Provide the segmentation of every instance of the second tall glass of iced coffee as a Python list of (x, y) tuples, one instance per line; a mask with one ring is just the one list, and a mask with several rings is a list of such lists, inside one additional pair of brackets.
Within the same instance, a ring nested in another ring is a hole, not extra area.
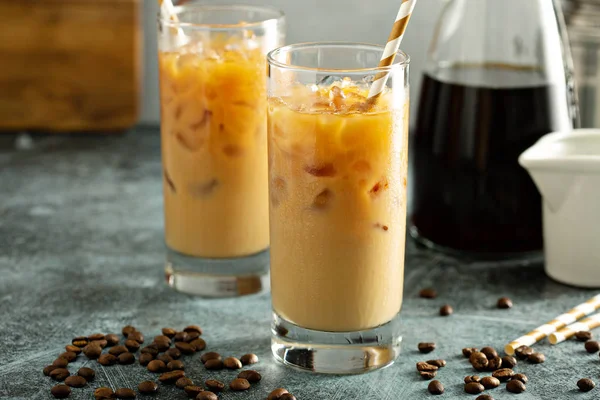
[[(268, 128), (271, 255), (271, 287), (273, 304), (272, 349), (276, 358), (287, 364), (312, 371), (328, 373), (360, 373), (390, 365), (398, 355), (401, 338), (398, 328), (398, 315), (402, 306), (407, 197), (406, 193), (408, 138), (408, 56), (400, 52), (391, 67), (377, 68), (384, 47), (354, 43), (315, 43), (287, 46), (269, 53)], [(376, 101), (367, 100), (370, 85), (376, 74), (388, 74), (387, 86)]]

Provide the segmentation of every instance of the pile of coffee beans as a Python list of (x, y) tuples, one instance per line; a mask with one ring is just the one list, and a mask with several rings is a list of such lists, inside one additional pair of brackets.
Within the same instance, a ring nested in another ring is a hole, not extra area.
[[(105, 367), (116, 365), (133, 365), (137, 359), (135, 353), (139, 353), (137, 361), (151, 373), (160, 374), (157, 379), (158, 383), (150, 380), (141, 382), (137, 387), (138, 392), (145, 395), (158, 393), (161, 385), (174, 385), (185, 392), (188, 397), (200, 400), (217, 400), (219, 393), (226, 390), (243, 391), (250, 389), (252, 385), (259, 382), (262, 378), (261, 374), (254, 370), (241, 370), (229, 385), (214, 379), (206, 379), (203, 386), (195, 383), (185, 372), (185, 363), (179, 358), (205, 350), (207, 345), (202, 336), (202, 329), (196, 325), (189, 325), (181, 331), (170, 328), (162, 328), (162, 334), (154, 337), (152, 343), (142, 347), (146, 340), (143, 334), (133, 326), (129, 325), (122, 328), (122, 334), (125, 338), (122, 345), (118, 335), (97, 333), (92, 335), (75, 337), (71, 342), (52, 364), (45, 367), (42, 372), (57, 382), (65, 382), (52, 387), (51, 393), (54, 398), (68, 398), (73, 388), (84, 388), (94, 380), (96, 373), (92, 368), (82, 367), (73, 376), (67, 367), (81, 355)], [(239, 370), (245, 366), (258, 363), (258, 357), (254, 354), (245, 354), (238, 358), (231, 356), (224, 358), (216, 352), (206, 352), (201, 355), (200, 360), (207, 370), (218, 370), (222, 369)], [(99, 387), (94, 390), (93, 395), (95, 399), (134, 399), (138, 394), (131, 388), (119, 388), (115, 390), (107, 387)], [(269, 396), (268, 400), (295, 400), (294, 396), (284, 388), (274, 389)]]

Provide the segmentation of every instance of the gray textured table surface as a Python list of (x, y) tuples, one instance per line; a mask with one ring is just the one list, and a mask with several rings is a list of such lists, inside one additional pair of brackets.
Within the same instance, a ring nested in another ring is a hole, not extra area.
[[(408, 244), (404, 306), (402, 312), (404, 335), (403, 353), (396, 364), (384, 370), (360, 376), (317, 376), (292, 370), (275, 363), (270, 356), (269, 341), (270, 302), (268, 295), (222, 300), (202, 300), (171, 291), (163, 281), (162, 206), (159, 138), (157, 130), (140, 128), (124, 136), (35, 137), (32, 143), (28, 138), (0, 135), (0, 399), (49, 399), (52, 382), (41, 372), (74, 336), (99, 332), (119, 332), (122, 326), (131, 323), (151, 338), (164, 326), (179, 328), (194, 323), (203, 326), (209, 349), (238, 356), (246, 352), (256, 352), (262, 361), (255, 368), (264, 374), (262, 382), (245, 393), (223, 393), (222, 399), (263, 399), (274, 387), (285, 386), (300, 399), (423, 399), (432, 397), (415, 371), (415, 362), (433, 358), (445, 358), (449, 364), (437, 375), (447, 388), (442, 398), (475, 398), (463, 393), (462, 377), (474, 372), (460, 354), (463, 347), (492, 345), (501, 348), (506, 342), (592, 296), (593, 292), (563, 286), (546, 278), (540, 265), (526, 266), (474, 265), (448, 261)], [(517, 369), (531, 377), (526, 392), (516, 399), (599, 399), (600, 387), (586, 394), (578, 393), (575, 382), (582, 377), (599, 378), (600, 360), (597, 354), (587, 355), (581, 343), (568, 342), (554, 348), (542, 343), (537, 348), (547, 355), (546, 363), (539, 365), (518, 364)], [(70, 370), (86, 364), (98, 371), (97, 379), (91, 386), (136, 387), (141, 380), (154, 378), (139, 365), (104, 367), (80, 357)], [(207, 373), (200, 367), (197, 354), (187, 362), (187, 375), (198, 382), (212, 376), (228, 381), (234, 377), (232, 372)], [(415, 350), (419, 341), (436, 341), (439, 348), (430, 355), (421, 355)], [(418, 289), (429, 286), (437, 288), (441, 296), (434, 300), (418, 299)], [(511, 310), (499, 310), (494, 307), (497, 297), (509, 295), (516, 305)], [(167, 386), (156, 399), (184, 399), (183, 392)], [(454, 316), (438, 317), (438, 307), (446, 302), (455, 308)], [(91, 388), (73, 390), (72, 399), (92, 399)], [(497, 399), (514, 398), (503, 386), (490, 392)]]

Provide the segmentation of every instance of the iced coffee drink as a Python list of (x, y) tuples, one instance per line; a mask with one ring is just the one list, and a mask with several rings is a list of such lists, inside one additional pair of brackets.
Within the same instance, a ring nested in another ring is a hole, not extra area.
[[(291, 348), (297, 349), (302, 338), (318, 332), (339, 333), (342, 348), (352, 343), (347, 334), (359, 331), (367, 342), (370, 334), (389, 325), (397, 316), (402, 306), (405, 236), (408, 133), (408, 92), (403, 81), (404, 71), (396, 79), (398, 87), (387, 89), (374, 105), (367, 102), (368, 84), (354, 76), (327, 77), (313, 84), (303, 82), (295, 71), (272, 71), (273, 81), (285, 82), (283, 90), (271, 89), (268, 108), (269, 163), (272, 302), (276, 318), (274, 326), (274, 350), (276, 357), (305, 368), (297, 359), (289, 356)], [(391, 350), (378, 346), (375, 354), (386, 353), (380, 362), (385, 363), (394, 351), (394, 345), (390, 343)], [(343, 366), (328, 364), (320, 372), (345, 372)], [(306, 347), (316, 349), (320, 339), (313, 338)], [(336, 335), (328, 337), (325, 347), (336, 350), (330, 339)]]
[[(212, 25), (192, 24), (190, 34), (182, 40), (178, 36), (179, 45), (159, 50), (162, 155), (166, 244), (174, 260), (168, 261), (167, 274), (177, 273), (178, 263), (180, 280), (195, 275), (197, 279), (211, 275), (223, 276), (230, 275), (246, 276), (261, 273), (246, 262), (237, 266), (234, 260), (265, 253), (258, 261), (263, 275), (268, 269), (267, 249), (269, 245), (266, 119), (266, 96), (265, 53), (280, 40), (277, 28), (271, 33), (275, 38), (267, 38), (265, 28), (259, 23), (248, 22), (242, 15), (236, 23), (216, 26), (214, 32), (210, 31)], [(202, 287), (203, 283), (179, 285), (180, 290), (212, 295), (215, 286), (226, 287), (232, 283), (221, 281), (205, 292)], [(212, 7), (189, 6), (192, 20), (205, 13), (215, 12)], [(170, 27), (163, 30), (172, 35), (180, 34), (182, 27)], [(183, 10), (182, 23), (186, 17)], [(227, 8), (221, 11), (227, 15)]]

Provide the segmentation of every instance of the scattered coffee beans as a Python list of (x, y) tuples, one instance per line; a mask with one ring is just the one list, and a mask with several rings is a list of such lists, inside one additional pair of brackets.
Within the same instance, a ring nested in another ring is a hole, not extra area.
[(579, 341), (585, 342), (592, 339), (592, 333), (589, 331), (579, 331), (575, 333), (575, 338)]
[(474, 368), (479, 371), (483, 371), (487, 368), (488, 362), (488, 360), (485, 354), (481, 352), (473, 352), (470, 357), (469, 360)]
[(422, 289), (419, 293), (419, 296), (422, 298), (433, 299), (437, 297), (437, 293), (434, 289), (430, 288), (424, 288), (426, 289)]
[(132, 399), (136, 398), (136, 394), (132, 389), (126, 388), (120, 388), (115, 391), (115, 394), (116, 398), (121, 399)]
[(162, 372), (166, 370), (166, 365), (163, 361), (157, 360), (153, 360), (148, 363), (147, 367), (148, 371), (155, 373)]
[(241, 361), (234, 357), (228, 357), (223, 360), (224, 367), (228, 369), (233, 369), (233, 370), (242, 368), (242, 364)]
[(487, 346), (489, 347), (485, 347), (480, 350), (481, 353), (485, 354), (489, 361), (490, 360), (495, 357), (498, 357), (498, 354), (495, 348)]
[(254, 364), (258, 362), (258, 358), (256, 354), (248, 353), (250, 354), (244, 354), (240, 359), (243, 365), (247, 365)]
[(114, 393), (112, 389), (107, 387), (99, 387), (101, 388), (97, 388), (94, 392), (94, 395), (97, 400), (108, 399), (114, 398)]
[(221, 356), (219, 353), (213, 352), (207, 352), (202, 355), (200, 359), (202, 363), (206, 363), (208, 360), (215, 359), (221, 360)]
[(85, 356), (89, 359), (97, 359), (102, 353), (102, 349), (99, 345), (95, 344), (88, 344), (83, 348), (83, 352)]
[(512, 307), (513, 305), (512, 301), (510, 298), (506, 297), (502, 297), (498, 299), (497, 304), (497, 308), (502, 309), (508, 309)]
[(125, 341), (125, 347), (131, 352), (136, 352), (140, 347), (140, 343), (134, 340), (129, 339)]
[(187, 386), (191, 386), (193, 385), (193, 381), (190, 378), (186, 377), (180, 377), (175, 383), (176, 387), (183, 389)]
[(592, 380), (588, 378), (583, 378), (585, 379), (580, 379), (577, 383), (577, 385), (582, 392), (587, 392), (595, 388), (595, 384)]
[(155, 382), (151, 381), (142, 381), (138, 386), (138, 391), (143, 394), (153, 394), (158, 392), (159, 386)]
[(467, 358), (469, 358), (474, 352), (478, 352), (479, 350), (476, 348), (463, 348), (462, 351), (463, 356)]
[(196, 400), (218, 400), (218, 396), (214, 393), (209, 391), (202, 391), (196, 398)]
[(437, 371), (439, 367), (428, 362), (417, 362), (416, 367), (417, 371), (422, 372), (430, 372)]
[(516, 349), (515, 350), (515, 354), (517, 358), (522, 360), (526, 359), (529, 355), (533, 353), (534, 351), (531, 347), (525, 346), (521, 346)]
[(77, 355), (81, 353), (82, 351), (82, 349), (76, 346), (72, 345), (67, 345), (66, 344), (65, 349), (68, 352), (72, 352), (76, 354)]
[(211, 379), (205, 381), (205, 384), (208, 389), (209, 390), (213, 392), (219, 392), (225, 389), (225, 385), (224, 383), (217, 380)]
[(543, 363), (545, 360), (545, 355), (541, 353), (535, 352), (528, 356), (528, 361), (532, 362), (530, 363), (538, 364)]
[(56, 368), (49, 373), (50, 378), (57, 381), (64, 381), (69, 375), (70, 377), (70, 373), (67, 369), (63, 368)]
[(490, 395), (484, 394), (479, 396), (475, 399), (478, 400), (494, 400), (494, 398)]
[(143, 347), (140, 352), (143, 354), (149, 354), (155, 357), (159, 354), (157, 347), (153, 344)]
[(108, 342), (104, 339), (100, 340), (98, 340), (90, 341), (90, 344), (96, 344), (102, 348), (105, 348), (107, 346)]
[(528, 379), (527, 376), (521, 373), (518, 373), (511, 377), (511, 380), (518, 380), (526, 384), (528, 383)]
[(430, 380), (437, 376), (437, 371), (422, 371), (418, 373), (421, 375), (419, 376), (425, 380)]
[(134, 327), (130, 325), (128, 325), (122, 328), (122, 332), (123, 336), (127, 337), (129, 334), (135, 332), (137, 329)]
[(466, 376), (464, 379), (464, 383), (467, 384), (473, 382), (479, 383), (480, 381), (480, 377), (477, 375), (474, 375), (470, 376)]
[(159, 376), (159, 381), (166, 384), (172, 384), (176, 382), (179, 379), (185, 376), (185, 372), (181, 370), (175, 370), (168, 372), (164, 373)]
[(429, 383), (428, 388), (429, 393), (433, 394), (434, 395), (440, 395), (444, 393), (444, 387), (441, 382), (437, 380), (434, 380)]
[(483, 392), (485, 388), (482, 384), (475, 382), (472, 382), (465, 384), (464, 389), (465, 392), (471, 394), (478, 394)]
[(162, 361), (166, 364), (167, 364), (174, 360), (173, 359), (172, 357), (166, 354), (161, 354), (155, 359)]
[(199, 326), (195, 325), (190, 325), (183, 329), (184, 332), (188, 333), (192, 332), (196, 332), (201, 335), (202, 334), (202, 330)]
[(181, 353), (186, 354), (191, 354), (195, 352), (196, 350), (196, 348), (192, 345), (190, 343), (182, 342), (176, 342), (175, 345), (177, 349), (181, 351)]
[(144, 337), (142, 333), (138, 331), (134, 331), (127, 335), (127, 339), (136, 341), (139, 343), (144, 343)]
[(129, 351), (127, 347), (124, 345), (119, 345), (113, 347), (108, 350), (108, 354), (110, 354), (116, 356), (121, 355), (119, 354), (125, 353)]
[(146, 353), (142, 353), (139, 358), (139, 361), (140, 365), (145, 366), (147, 366), (154, 358), (152, 354)]
[(126, 365), (133, 364), (135, 361), (135, 357), (132, 353), (128, 352), (124, 353), (123, 353), (118, 356), (118, 360), (119, 364)]
[(62, 384), (60, 384), (53, 387), (52, 386), (51, 393), (54, 398), (60, 398), (60, 399), (69, 397), (71, 390), (69, 386)]
[(427, 363), (431, 365), (437, 366), (439, 368), (445, 367), (447, 363), (446, 362), (446, 361), (442, 359), (438, 359), (436, 360), (428, 360)]
[(57, 359), (53, 361), (52, 365), (53, 365), (59, 368), (65, 368), (67, 367), (69, 363), (66, 359), (62, 358), (57, 358)]
[(196, 396), (203, 391), (203, 387), (194, 385), (190, 385), (183, 388), (188, 397), (191, 398), (196, 398)]
[(483, 378), (482, 378), (480, 382), (483, 385), (485, 389), (492, 389), (497, 387), (501, 384), (500, 383), (499, 379), (492, 377), (487, 376)]
[(245, 379), (249, 381), (251, 383), (255, 383), (259, 382), (262, 378), (261, 374), (258, 372), (254, 370), (246, 370), (241, 372), (236, 376), (239, 378)]
[(511, 379), (515, 374), (515, 372), (511, 369), (507, 368), (504, 368), (497, 370), (492, 373), (492, 377), (497, 378), (500, 382), (505, 382)]
[(590, 353), (594, 353), (600, 351), (600, 343), (597, 341), (589, 340), (591, 341), (586, 341), (584, 345), (587, 352)]
[(162, 332), (163, 335), (168, 337), (169, 338), (173, 338), (176, 334), (177, 333), (174, 329), (166, 327), (167, 328), (162, 328), (161, 332)]
[(45, 376), (49, 376), (52, 371), (59, 368), (60, 367), (58, 367), (54, 365), (47, 365), (43, 370), (43, 372)]
[(111, 366), (117, 363), (118, 359), (116, 356), (108, 353), (106, 353), (101, 355), (98, 359), (98, 363), (99, 363), (104, 366)]
[(526, 391), (526, 387), (524, 383), (519, 380), (511, 380), (507, 383), (506, 387), (509, 392), (514, 393), (521, 393), (525, 391)]
[(118, 344), (119, 343), (119, 339), (118, 335), (114, 334), (107, 334), (109, 335), (105, 335), (105, 339), (107, 342), (107, 346), (114, 346)]
[(496, 356), (496, 357), (489, 359), (487, 369), (489, 371), (494, 371), (500, 369), (502, 366), (502, 360), (500, 357)]
[(440, 308), (439, 313), (442, 316), (449, 316), (453, 314), (453, 308), (449, 305), (445, 305)]
[(92, 369), (87, 367), (83, 367), (78, 370), (77, 375), (82, 377), (88, 381), (93, 381), (95, 377), (95, 371)]
[(508, 368), (513, 369), (517, 364), (517, 359), (511, 356), (505, 356), (503, 357), (502, 358), (502, 367), (504, 368)]
[(87, 383), (86, 379), (80, 376), (74, 375), (70, 376), (65, 379), (65, 384), (71, 387), (78, 388), (84, 387)]
[(436, 344), (432, 342), (422, 342), (418, 344), (418, 350), (422, 353), (429, 353), (436, 349)]
[(268, 395), (267, 400), (280, 400), (282, 395), (287, 394), (288, 392), (286, 389), (282, 388), (279, 388), (275, 389)]
[(220, 370), (224, 368), (223, 361), (219, 359), (210, 359), (204, 363), (205, 368), (209, 370)]
[(185, 368), (185, 366), (183, 362), (179, 360), (172, 360), (174, 361), (170, 361), (167, 365), (167, 367), (170, 371), (179, 370), (184, 370)]
[(79, 336), (81, 337), (77, 337), (72, 340), (72, 345), (81, 348), (85, 347), (89, 342), (88, 338), (84, 336)]
[(237, 378), (233, 380), (230, 383), (229, 387), (234, 391), (242, 391), (246, 390), (250, 388), (250, 384), (248, 380), (241, 378)]
[(191, 345), (195, 348), (195, 351), (201, 351), (205, 349), (206, 347), (206, 343), (203, 338), (198, 338), (196, 339), (191, 341), (190, 344)]
[(181, 356), (181, 351), (176, 348), (171, 348), (166, 351), (166, 354), (170, 356), (172, 359), (176, 360), (180, 358)]
[(77, 356), (77, 353), (68, 351), (61, 353), (58, 358), (62, 358), (68, 361), (68, 362), (72, 362), (76, 360)]

